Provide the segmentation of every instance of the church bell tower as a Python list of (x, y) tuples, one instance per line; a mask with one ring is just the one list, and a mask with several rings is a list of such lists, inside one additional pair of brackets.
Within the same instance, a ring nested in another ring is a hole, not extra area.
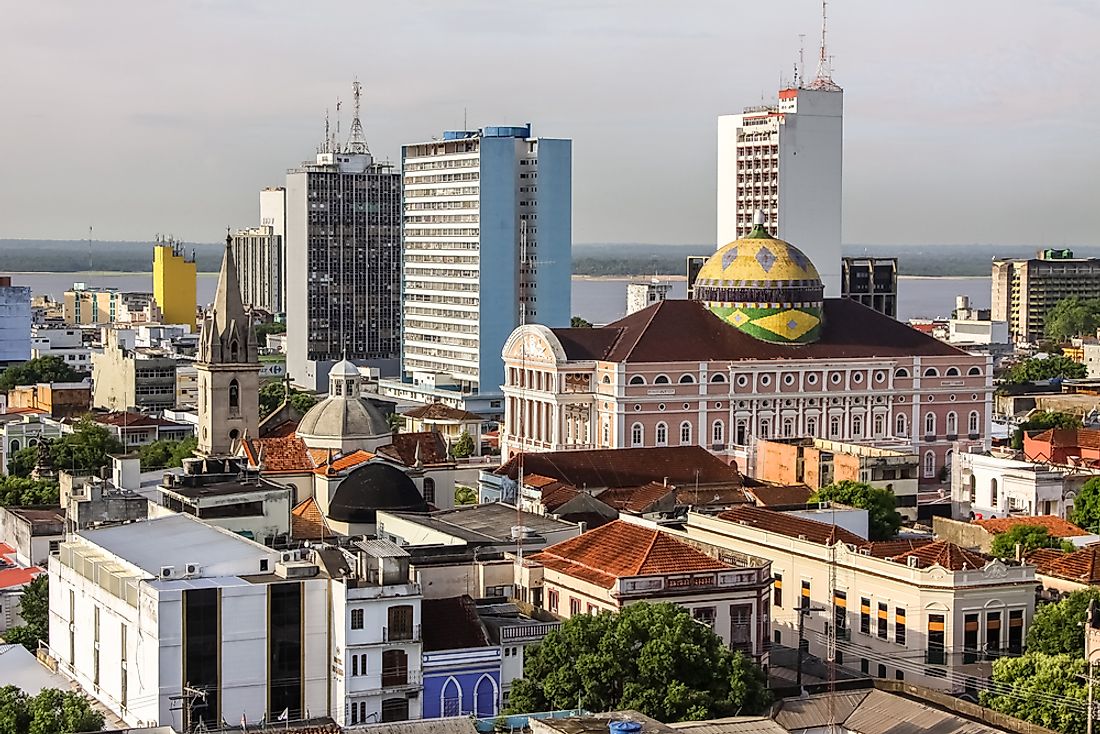
[(250, 318), (244, 309), (231, 246), (232, 239), (228, 236), (213, 307), (202, 321), (197, 362), (199, 407), (198, 454), (207, 457), (232, 455), (245, 435), (257, 437), (259, 414), (258, 396), (260, 366), (256, 339)]

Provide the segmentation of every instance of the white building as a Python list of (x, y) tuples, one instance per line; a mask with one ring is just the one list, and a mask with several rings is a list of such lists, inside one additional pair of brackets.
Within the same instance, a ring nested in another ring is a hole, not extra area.
[(215, 728), (222, 720), (274, 721), (286, 709), (289, 720), (326, 715), (329, 710), (329, 627), (328, 580), (318, 575), (318, 567), (184, 515), (173, 516), (74, 533), (49, 562), (51, 654), (61, 671), (130, 726), (170, 725), (178, 731), (188, 731), (185, 711), (178, 710), (187, 685), (204, 694), (205, 702), (194, 698), (191, 719)]
[(755, 210), (763, 210), (773, 236), (797, 244), (816, 265), (825, 286), (825, 297), (840, 297), (843, 127), (843, 91), (831, 78), (823, 44), (821, 52), (823, 63), (818, 67), (817, 78), (805, 85), (800, 82), (778, 92), (779, 102), (745, 108), (741, 114), (723, 115), (718, 120), (717, 247), (743, 237), (752, 229)]
[(10, 277), (3, 275), (0, 279), (0, 366), (26, 361), (31, 357), (31, 289), (27, 286), (13, 286)]
[(1000, 518), (1011, 514), (1024, 515), (1053, 515), (1067, 518), (1072, 509), (1078, 483), (1067, 483), (1067, 471), (1050, 465), (999, 457), (983, 453), (959, 453), (953, 460), (951, 483), (953, 517)]
[(51, 327), (37, 325), (32, 327), (31, 340), (31, 358), (39, 358), (49, 356), (56, 356), (78, 372), (91, 372), (90, 349), (83, 344), (81, 328), (61, 326)]
[(948, 323), (947, 341), (952, 344), (965, 345), (969, 344), (973, 345), (1010, 344), (1007, 321), (995, 320), (991, 319), (991, 310), (972, 308), (968, 296), (961, 295), (956, 297), (956, 306)]
[(626, 304), (626, 315), (632, 314), (658, 302), (666, 299), (672, 287), (671, 283), (663, 282), (654, 277), (650, 282), (632, 282), (627, 285)]
[(532, 137), (530, 126), (488, 127), (473, 131), (445, 131), (441, 139), (403, 146), (404, 239), (402, 372), (413, 386), (424, 385), (426, 393), (421, 402), (432, 402), (432, 389), (444, 386), (463, 393), (499, 396), (504, 374), (499, 352), (521, 318), (553, 326), (565, 326), (570, 322), (571, 230), (571, 140)]
[(230, 245), (233, 252), (243, 303), (250, 309), (261, 309), (273, 314), (283, 313), (285, 309), (285, 249), (283, 239), (270, 224), (257, 227), (240, 229), (233, 233)]

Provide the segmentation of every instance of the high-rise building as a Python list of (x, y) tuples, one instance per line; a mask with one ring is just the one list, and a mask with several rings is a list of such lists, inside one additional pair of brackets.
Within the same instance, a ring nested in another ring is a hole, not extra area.
[(627, 285), (626, 302), (626, 315), (632, 314), (667, 298), (672, 288), (671, 283), (659, 281), (656, 277), (649, 281), (632, 282)]
[(897, 289), (898, 279), (897, 257), (843, 257), (842, 262), (841, 296), (861, 303), (892, 318), (897, 318)]
[(13, 286), (9, 276), (1, 276), (0, 281), (0, 366), (25, 361), (31, 359), (31, 289), (27, 286)]
[[(404, 207), (403, 340), (402, 365), (407, 387), (424, 387), (418, 399), (435, 400), (437, 388), (472, 396), (495, 396), (498, 410), (504, 369), (500, 350), (521, 319), (562, 327), (570, 322), (571, 230), (571, 139), (532, 138), (530, 125), (444, 132), (441, 139), (403, 146)], [(476, 402), (467, 409), (493, 414), (492, 399), (485, 405)]]
[(757, 209), (764, 211), (771, 235), (798, 243), (818, 267), (828, 297), (840, 296), (843, 126), (843, 89), (832, 80), (826, 50), (823, 18), (821, 53), (816, 79), (804, 84), (800, 72), (793, 85), (778, 91), (778, 102), (746, 107), (741, 114), (722, 115), (718, 120), (717, 247), (748, 235)]
[[(294, 382), (313, 390), (327, 390), (327, 375), (333, 364), (345, 357), (361, 366), (375, 367), (383, 374), (397, 375), (399, 365), (401, 284), (401, 178), (390, 163), (375, 161), (364, 140), (357, 112), (352, 125), (352, 139), (343, 147), (328, 139), (314, 160), (288, 172), (285, 195), (286, 259), (287, 365)], [(261, 212), (261, 219), (278, 217)]]
[(1013, 342), (1036, 342), (1043, 337), (1047, 315), (1061, 300), (1071, 297), (1086, 299), (1100, 298), (1100, 258), (1075, 258), (1071, 250), (1047, 248), (1038, 252), (1036, 257), (1028, 259), (994, 259), (992, 266), (992, 320), (997, 321), (1008, 321), (1009, 335)]
[(283, 239), (270, 224), (257, 227), (237, 230), (232, 236), (230, 247), (233, 253), (243, 303), (250, 308), (262, 309), (272, 314), (284, 313), (285, 267)]
[(154, 297), (167, 323), (188, 325), (193, 332), (196, 324), (196, 263), (193, 249), (190, 253), (184, 251), (182, 244), (171, 239), (158, 240), (154, 247), (153, 272), (153, 287)]

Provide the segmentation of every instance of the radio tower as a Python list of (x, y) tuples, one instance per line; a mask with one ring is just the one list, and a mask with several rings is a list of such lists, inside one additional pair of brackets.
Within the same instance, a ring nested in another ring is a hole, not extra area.
[(356, 79), (353, 83), (353, 90), (354, 110), (348, 142), (345, 148), (345, 152), (356, 154), (368, 154), (370, 153), (360, 118), (361, 88), (361, 83)]
[(827, 36), (827, 0), (822, 0), (822, 17), (821, 42), (816, 77), (808, 88), (812, 90), (829, 91), (841, 91), (840, 87), (831, 78), (831, 62), (827, 52), (826, 40)]

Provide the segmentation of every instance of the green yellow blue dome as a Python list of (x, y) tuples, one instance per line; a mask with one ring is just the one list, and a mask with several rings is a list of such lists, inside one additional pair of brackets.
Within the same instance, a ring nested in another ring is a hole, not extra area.
[(771, 236), (759, 221), (753, 230), (745, 237), (723, 246), (702, 266), (694, 283), (695, 299), (704, 302), (708, 309), (732, 326), (758, 339), (776, 343), (809, 343), (817, 340), (820, 334), (823, 310), (823, 285), (816, 267), (802, 251), (789, 243)]

